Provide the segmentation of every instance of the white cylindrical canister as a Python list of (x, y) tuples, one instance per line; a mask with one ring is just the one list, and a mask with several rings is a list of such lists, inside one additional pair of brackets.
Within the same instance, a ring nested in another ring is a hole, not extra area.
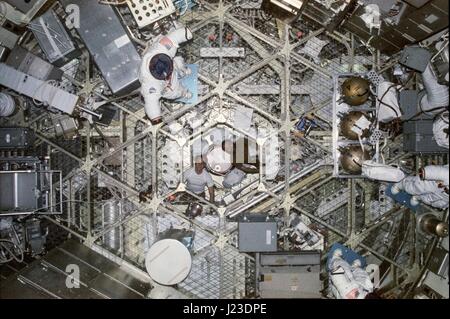
[(11, 116), (14, 112), (16, 108), (16, 104), (13, 98), (8, 94), (4, 93), (0, 93), (0, 117), (6, 117)]
[(157, 241), (151, 246), (146, 256), (145, 263), (147, 271), (152, 279), (159, 284), (167, 286), (175, 285), (185, 280), (191, 271), (192, 263), (191, 249), (193, 235), (189, 232), (182, 230), (169, 230)]

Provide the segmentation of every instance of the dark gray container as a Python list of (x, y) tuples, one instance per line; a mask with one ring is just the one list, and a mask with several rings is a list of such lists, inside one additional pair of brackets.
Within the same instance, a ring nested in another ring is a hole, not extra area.
[(80, 24), (77, 32), (89, 51), (102, 75), (113, 93), (119, 95), (123, 95), (131, 92), (140, 87), (139, 78), (139, 71), (141, 62), (141, 58), (130, 38), (121, 20), (113, 7), (109, 5), (101, 4), (97, 1), (75, 0), (59, 0), (65, 7), (69, 5), (77, 5), (79, 9), (80, 19)]

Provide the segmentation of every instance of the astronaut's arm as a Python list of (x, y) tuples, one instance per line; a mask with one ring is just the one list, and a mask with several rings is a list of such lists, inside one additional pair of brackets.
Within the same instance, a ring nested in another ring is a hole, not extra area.
[(143, 84), (141, 89), (141, 93), (144, 99), (145, 104), (144, 107), (146, 114), (151, 121), (155, 124), (161, 122), (161, 103), (160, 105), (161, 94), (160, 90), (159, 90), (154, 87), (144, 84)]
[(168, 34), (167, 36), (171, 41), (176, 43), (178, 47), (181, 44), (190, 40), (193, 38), (193, 35), (190, 29), (186, 27), (181, 27)]

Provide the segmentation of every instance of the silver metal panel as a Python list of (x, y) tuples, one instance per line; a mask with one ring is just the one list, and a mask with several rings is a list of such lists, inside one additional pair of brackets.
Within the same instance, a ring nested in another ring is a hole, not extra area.
[(84, 298), (99, 298), (101, 297), (81, 284), (79, 288), (68, 288), (66, 285), (67, 274), (61, 272), (45, 266), (41, 264), (35, 264), (21, 272), (18, 278), (31, 286), (44, 291), (55, 298), (71, 299)]
[(8, 279), (0, 282), (0, 299), (55, 299), (55, 297), (38, 288), (36, 288), (24, 282), (19, 281), (16, 277), (12, 277)]
[(260, 9), (262, 4), (262, 0), (246, 0), (242, 1), (239, 1), (237, 5), (238, 6), (243, 9)]
[(142, 296), (131, 290), (124, 285), (114, 280), (110, 277), (104, 274), (102, 274), (89, 283), (89, 285), (92, 289), (101, 293), (102, 294), (107, 296), (112, 299), (138, 299), (142, 298)]
[[(148, 293), (150, 287), (149, 285), (138, 280), (124, 271), (116, 267), (112, 267), (112, 263), (104, 257), (97, 253), (91, 254), (87, 254), (84, 256), (89, 256), (88, 259), (81, 259), (77, 257), (69, 251), (57, 248), (47, 254), (44, 258), (43, 263), (64, 272), (68, 264), (76, 264), (80, 269), (80, 281), (88, 286), (100, 275), (110, 277), (110, 280), (115, 281), (120, 283), (121, 290), (123, 290), (123, 286), (137, 294), (144, 296)], [(80, 244), (74, 243), (70, 250), (74, 252), (74, 248), (78, 247), (77, 250), (82, 250), (86, 252), (86, 247)]]
[(89, 261), (89, 266), (101, 272), (106, 272), (112, 269), (115, 265), (109, 261), (109, 260), (83, 245), (74, 241), (68, 241), (59, 247), (63, 252), (76, 258), (80, 260)]
[(404, 146), (403, 150), (406, 152), (417, 153), (447, 153), (448, 150), (437, 145), (433, 133), (433, 119), (422, 119), (419, 121), (415, 121), (405, 122), (403, 125), (403, 140)]
[[(124, 271), (116, 264), (76, 241), (68, 241), (60, 247), (51, 251), (40, 260), (35, 261), (27, 267), (6, 281), (0, 284), (0, 290), (8, 291), (7, 295), (0, 293), (1, 298), (61, 298), (66, 299), (129, 298), (134, 299), (143, 298), (150, 291), (150, 285), (137, 279)], [(80, 281), (80, 288), (67, 288), (66, 283), (67, 276), (66, 269), (67, 265), (75, 265), (79, 267)], [(84, 257), (79, 258), (74, 254)]]
[(113, 8), (109, 5), (101, 4), (96, 1), (74, 0), (61, 0), (60, 2), (65, 6), (70, 4), (74, 4), (78, 6), (80, 10), (80, 27), (77, 31), (91, 54), (96, 64), (113, 93), (120, 95), (128, 93), (136, 89), (140, 86), (138, 79), (138, 73), (141, 62), (141, 58), (129, 37), (119, 18)]
[(42, 81), (17, 70), (3, 63), (0, 63), (0, 85), (3, 85), (19, 93), (43, 102), (46, 102), (50, 106), (69, 114), (72, 114), (78, 101), (78, 96), (69, 93)]
[(449, 256), (448, 252), (441, 248), (437, 247), (433, 252), (428, 265), (428, 269), (434, 273), (440, 276), (445, 277), (446, 273), (448, 276), (448, 264)]
[(140, 29), (145, 27), (170, 15), (175, 12), (175, 8), (171, 0), (131, 0), (127, 2), (127, 3), (130, 10), (137, 24)]
[(245, 48), (235, 47), (231, 47), (229, 48), (200, 48), (200, 57), (210, 58), (211, 57), (217, 57), (236, 58), (244, 58), (245, 56)]
[(114, 268), (104, 273), (106, 275), (118, 281), (129, 289), (143, 296), (144, 296), (149, 292), (150, 286), (149, 284), (138, 280), (134, 277), (122, 270), (118, 268)]
[(33, 172), (2, 172), (0, 175), (0, 211), (12, 211), (16, 210), (23, 211), (32, 211), (38, 208), (37, 205), (37, 199), (35, 195), (35, 191), (37, 187), (37, 173)]
[(278, 267), (261, 270), (262, 280), (259, 285), (260, 293), (261, 298), (320, 298), (321, 282), (319, 276), (319, 265), (308, 269), (310, 267), (299, 267), (291, 268), (291, 267), (282, 270)]
[(26, 13), (32, 9), (35, 4), (36, 4), (37, 0), (6, 0), (7, 4), (8, 3), (19, 10), (24, 13)]
[(110, 298), (142, 298), (147, 294), (150, 288), (150, 284), (139, 281), (135, 278), (121, 269), (115, 264), (102, 255), (75, 241), (68, 241), (60, 247), (51, 252), (44, 257), (44, 262), (52, 265), (65, 272), (66, 264), (77, 264), (80, 268), (80, 281), (84, 283), (91, 288), (102, 293)]
[[(239, 94), (248, 95), (276, 95), (280, 94), (280, 86), (278, 85), (261, 84), (257, 85), (239, 84), (235, 89)], [(310, 94), (311, 90), (307, 86), (297, 85), (292, 85), (290, 88), (290, 93), (293, 95), (306, 95)]]
[(448, 299), (449, 297), (449, 289), (448, 272), (446, 277), (441, 277), (430, 271), (429, 270), (426, 274), (423, 284), (427, 286), (444, 298)]
[(310, 252), (286, 253), (282, 253), (266, 254), (260, 254), (260, 266), (280, 266), (309, 265), (320, 265), (320, 253), (316, 252)]
[(0, 44), (12, 50), (15, 46), (19, 38), (19, 36), (12, 32), (0, 26)]
[(65, 272), (67, 266), (71, 264), (76, 265), (80, 268), (80, 281), (85, 284), (87, 284), (97, 276), (101, 273), (98, 269), (94, 268), (84, 261), (66, 253), (66, 252), (57, 248), (48, 253), (44, 258), (44, 262), (45, 264), (60, 270), (60, 271)]
[(32, 31), (37, 41), (47, 57), (48, 61), (58, 66), (61, 66), (69, 60), (74, 58), (82, 52), (77, 50), (73, 41), (59, 18), (53, 10), (49, 10), (39, 17), (34, 19), (28, 26)]
[(51, 64), (38, 57), (20, 46), (16, 46), (11, 52), (8, 57), (6, 63), (19, 71), (27, 74), (36, 78), (40, 80), (61, 80), (63, 72)]
[(309, 252), (283, 252), (267, 254), (261, 254), (259, 261), (260, 266), (258, 270), (260, 275), (260, 280), (259, 287), (261, 298), (319, 298), (321, 289), (320, 272), (320, 252), (311, 251)]
[(410, 46), (412, 47), (407, 47), (403, 50), (399, 60), (399, 63), (407, 67), (415, 70), (420, 72), (424, 72), (429, 63), (432, 56), (431, 52), (424, 48), (417, 46)]
[(277, 226), (276, 222), (239, 222), (239, 251), (244, 252), (270, 252), (277, 251)]

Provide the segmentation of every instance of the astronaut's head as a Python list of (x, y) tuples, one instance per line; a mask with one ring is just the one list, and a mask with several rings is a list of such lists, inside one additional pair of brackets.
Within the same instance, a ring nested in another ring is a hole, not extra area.
[(196, 156), (194, 159), (194, 165), (195, 171), (197, 174), (201, 174), (203, 171), (205, 167), (205, 164), (202, 156)]
[(158, 80), (168, 80), (172, 74), (174, 66), (173, 65), (173, 60), (166, 54), (157, 54), (150, 59), (149, 70), (153, 77)]

